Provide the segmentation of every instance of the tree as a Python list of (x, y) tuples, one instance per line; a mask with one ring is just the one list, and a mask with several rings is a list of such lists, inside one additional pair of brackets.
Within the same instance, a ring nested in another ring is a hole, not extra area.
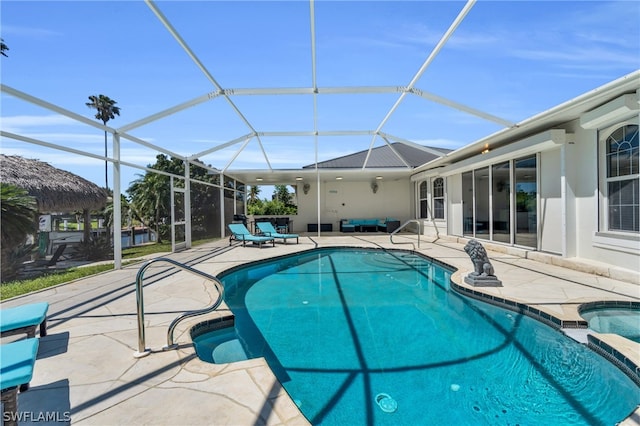
[(6, 44), (5, 44), (3, 39), (1, 37), (0, 39), (0, 54), (3, 56), (8, 57), (8, 55), (4, 52), (10, 50)]
[(248, 204), (251, 204), (259, 200), (258, 196), (260, 195), (261, 189), (256, 185), (251, 185), (250, 187), (248, 199)]
[(256, 185), (251, 185), (249, 190), (247, 204), (247, 212), (251, 215), (259, 215), (264, 214), (264, 208), (263, 201), (259, 199), (259, 195), (262, 190)]
[[(152, 172), (148, 172), (131, 183), (126, 191), (131, 199), (130, 206), (133, 212), (142, 222), (154, 227), (160, 243), (163, 237), (168, 237), (168, 227), (164, 220), (171, 216), (170, 196), (171, 192), (170, 183), (170, 177), (166, 175)], [(206, 187), (194, 184), (191, 188), (192, 212), (184, 212), (185, 215), (191, 214), (192, 224), (196, 229), (202, 229), (214, 222), (206, 219), (206, 211), (213, 203), (206, 191)], [(156, 163), (147, 167), (179, 176), (184, 176), (185, 169), (183, 161), (177, 158), (169, 158), (163, 154), (158, 154), (156, 158)], [(205, 168), (191, 166), (189, 176), (197, 181), (214, 182), (218, 177), (209, 174)], [(174, 185), (183, 186), (183, 180), (179, 179)]]
[(288, 190), (287, 185), (275, 185), (274, 189), (273, 198), (279, 201), (287, 206), (292, 206), (292, 196)]
[(3, 280), (7, 280), (13, 278), (19, 267), (19, 260), (24, 251), (26, 235), (35, 233), (35, 217), (37, 212), (37, 208), (35, 198), (29, 195), (25, 190), (9, 184), (0, 183), (0, 204), (1, 208), (0, 217), (1, 236), (0, 245), (2, 249), (0, 254), (1, 274)]
[(1, 236), (2, 246), (5, 247), (22, 243), (26, 235), (34, 232), (34, 228), (36, 209), (36, 202), (34, 197), (28, 195), (27, 191), (18, 187), (4, 183), (0, 183), (1, 217)]
[[(161, 174), (148, 172), (132, 182), (127, 191), (131, 199), (131, 209), (140, 219), (140, 221), (156, 228), (155, 229), (158, 243), (162, 242), (161, 234), (159, 229), (162, 218), (169, 215), (170, 190), (169, 185), (169, 177)], [(150, 165), (151, 169), (155, 167)], [(162, 154), (157, 157), (164, 156)]]
[[(89, 108), (96, 109), (97, 111), (95, 118), (102, 121), (105, 126), (110, 119), (114, 119), (116, 115), (120, 116), (120, 108), (115, 105), (117, 102), (104, 95), (101, 94), (97, 96), (92, 95), (87, 98), (91, 101), (86, 103)], [(107, 155), (107, 132), (105, 129), (104, 134), (104, 144), (105, 166), (105, 187), (108, 191), (108, 176), (107, 172), (108, 168), (108, 163), (106, 159)]]

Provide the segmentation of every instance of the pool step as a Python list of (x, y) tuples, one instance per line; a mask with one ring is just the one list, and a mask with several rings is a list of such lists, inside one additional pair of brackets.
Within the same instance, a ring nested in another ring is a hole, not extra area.
[(194, 344), (198, 357), (202, 360), (206, 362), (218, 364), (230, 363), (250, 359), (245, 350), (234, 327), (227, 327), (216, 330), (206, 332), (194, 338)]
[(219, 344), (212, 350), (212, 358), (214, 363), (219, 364), (235, 362), (249, 359), (241, 343), (237, 338), (232, 340), (226, 341)]
[(587, 335), (593, 332), (591, 329), (585, 328), (563, 328), (562, 330), (564, 334), (571, 338), (580, 343), (587, 344), (588, 340)]

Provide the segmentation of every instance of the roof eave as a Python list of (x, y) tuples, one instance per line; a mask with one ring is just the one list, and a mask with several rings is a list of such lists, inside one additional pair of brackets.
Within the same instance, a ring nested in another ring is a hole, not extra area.
[(435, 168), (448, 165), (482, 153), (486, 148), (504, 145), (515, 141), (519, 138), (530, 135), (579, 118), (582, 114), (623, 94), (640, 90), (640, 69), (620, 78), (543, 112), (526, 119), (512, 127), (503, 129), (477, 141), (453, 151), (416, 168), (413, 173), (418, 173)]

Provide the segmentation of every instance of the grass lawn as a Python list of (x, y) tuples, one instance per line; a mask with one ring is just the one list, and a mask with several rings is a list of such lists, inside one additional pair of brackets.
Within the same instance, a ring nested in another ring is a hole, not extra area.
[[(1, 284), (0, 289), (0, 300), (3, 300), (46, 288), (102, 272), (106, 271), (113, 270), (113, 263), (106, 263), (80, 267), (75, 267), (64, 270), (52, 272), (42, 276), (33, 279), (10, 281)], [(171, 243), (163, 243), (161, 244), (149, 244), (126, 249), (123, 249), (123, 265), (125, 265), (137, 262), (137, 259), (148, 254), (171, 251)], [(195, 246), (218, 240), (217, 239), (202, 240), (194, 241), (192, 245)]]

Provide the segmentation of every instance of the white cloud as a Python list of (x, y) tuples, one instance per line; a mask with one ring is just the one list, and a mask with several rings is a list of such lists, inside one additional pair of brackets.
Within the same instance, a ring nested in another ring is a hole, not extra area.
[(22, 36), (26, 36), (34, 38), (48, 38), (54, 36), (58, 36), (62, 35), (62, 33), (43, 28), (38, 28), (19, 26), (7, 25), (3, 25), (2, 31), (4, 38), (8, 35)]
[(22, 147), (2, 147), (2, 153), (8, 155), (17, 155), (25, 158), (38, 160), (64, 169), (64, 166), (93, 166), (100, 164), (100, 160), (93, 159), (93, 158), (76, 155), (61, 151), (58, 152), (49, 150), (43, 151), (36, 148), (35, 146), (26, 148)]
[(81, 124), (68, 117), (57, 114), (50, 115), (22, 115), (1, 117), (2, 129), (6, 131), (19, 134), (30, 128), (37, 128), (49, 126), (71, 126), (78, 125)]

